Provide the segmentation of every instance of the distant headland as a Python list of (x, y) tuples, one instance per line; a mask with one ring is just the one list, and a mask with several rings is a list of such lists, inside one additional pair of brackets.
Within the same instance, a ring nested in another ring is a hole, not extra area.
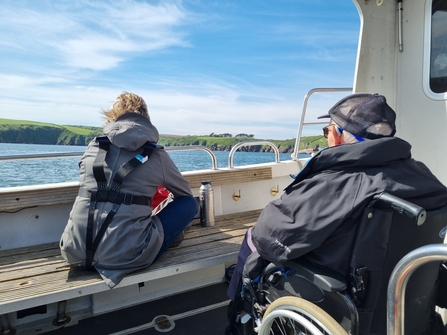
[[(102, 134), (102, 127), (60, 125), (30, 121), (20, 120), (4, 119), (0, 118), (0, 143), (16, 143), (39, 144), (64, 145), (76, 145), (85, 146), (94, 138)], [(255, 138), (253, 134), (239, 134), (233, 135), (228, 133), (220, 134), (212, 133), (208, 135), (183, 135), (161, 134), (158, 144), (165, 146), (177, 146), (200, 145), (216, 151), (230, 151), (233, 146), (240, 142), (249, 141), (255, 141), (264, 140)], [(321, 148), (327, 146), (327, 140), (322, 136), (309, 136), (301, 138), (300, 149), (301, 152), (311, 152), (313, 148), (317, 147)], [(294, 151), (295, 139), (281, 140), (267, 139), (278, 147), (280, 152), (285, 153)], [(262, 152), (269, 152), (273, 149), (268, 145), (256, 145), (248, 147), (241, 147), (239, 151)]]

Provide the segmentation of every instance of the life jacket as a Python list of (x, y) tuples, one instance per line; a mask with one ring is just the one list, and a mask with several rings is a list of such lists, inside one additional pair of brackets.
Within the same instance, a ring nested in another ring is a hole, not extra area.
[[(79, 195), (90, 198), (90, 203), (88, 217), (86, 236), (86, 268), (89, 270), (94, 270), (92, 264), (94, 255), (103, 236), (114, 216), (118, 210), (121, 204), (128, 205), (133, 204), (150, 206), (150, 198), (145, 196), (139, 196), (126, 193), (121, 193), (120, 189), (125, 178), (131, 171), (144, 163), (149, 159), (154, 150), (164, 148), (156, 143), (146, 142), (141, 148), (143, 152), (134, 156), (133, 158), (120, 166), (111, 183), (105, 178), (104, 168), (106, 157), (111, 143), (107, 136), (99, 136), (94, 139), (99, 145), (99, 150), (93, 165), (93, 174), (97, 184), (97, 190), (88, 190), (84, 188), (80, 188)], [(97, 210), (97, 204), (100, 202), (106, 202), (113, 203), (112, 209), (107, 215), (98, 233), (95, 238), (93, 237), (94, 217)]]

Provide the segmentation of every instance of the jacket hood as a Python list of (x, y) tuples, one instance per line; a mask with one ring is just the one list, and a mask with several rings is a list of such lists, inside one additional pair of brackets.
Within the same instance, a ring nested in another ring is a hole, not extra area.
[(109, 139), (113, 145), (131, 151), (135, 151), (145, 144), (147, 141), (157, 143), (159, 139), (159, 134), (156, 128), (147, 117), (136, 113), (126, 113), (119, 117), (113, 122), (106, 124), (103, 129), (104, 133)]

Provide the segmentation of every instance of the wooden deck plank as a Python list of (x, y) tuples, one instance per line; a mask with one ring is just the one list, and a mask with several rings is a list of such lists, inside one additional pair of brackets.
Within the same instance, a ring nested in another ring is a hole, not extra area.
[[(0, 283), (16, 279), (26, 280), (27, 277), (35, 275), (58, 272), (67, 270), (59, 268), (64, 265), (64, 261), (60, 253), (58, 246), (56, 250), (51, 250), (51, 257), (45, 257), (40, 259), (26, 260), (12, 264), (4, 265), (0, 267)], [(246, 223), (241, 227), (239, 224), (238, 229), (213, 229), (213, 232), (209, 232), (210, 228), (205, 229), (201, 228), (201, 232), (207, 232), (206, 234), (202, 233), (191, 236), (187, 233), (184, 241), (176, 248), (168, 250), (167, 253), (170, 258), (177, 254), (185, 254), (186, 258), (193, 252), (198, 252), (205, 248), (204, 250), (215, 247), (209, 243), (220, 241), (224, 241), (234, 237), (243, 236), (245, 232), (252, 224)], [(27, 255), (21, 254), (21, 258)]]
[(74, 202), (76, 196), (79, 188), (79, 184), (75, 182), (71, 183), (65, 183), (46, 185), (31, 187), (25, 189), (22, 187), (17, 187), (15, 192), (8, 188), (0, 188), (0, 211), (12, 211), (23, 208), (30, 208), (45, 205), (55, 205)]
[[(34, 276), (28, 277), (26, 281), (22, 279), (9, 281), (0, 285), (0, 304), (19, 299), (30, 298), (71, 288), (81, 288), (91, 283), (104, 282), (98, 273), (78, 270), (70, 271), (66, 270), (52, 273), (35, 274)], [(173, 252), (169, 255), (165, 254), (160, 260), (145, 270), (140, 270), (138, 273), (152, 272), (158, 269), (163, 269), (169, 266), (173, 266), (187, 262), (191, 262), (207, 258), (226, 253), (237, 252), (242, 239), (241, 235), (226, 241), (212, 247), (209, 246), (200, 250), (195, 249), (193, 254), (182, 252)]]
[(27, 254), (20, 254), (12, 256), (8, 259), (4, 258), (0, 260), (0, 274), (3, 269), (9, 266), (14, 266), (14, 264), (19, 263), (25, 262), (31, 264), (34, 262), (39, 261), (43, 259), (48, 258), (55, 256), (60, 255), (60, 250), (58, 244), (53, 248), (48, 250), (36, 252), (31, 252)]
[[(238, 235), (219, 240), (213, 240), (208, 243), (196, 243), (190, 246), (181, 248), (174, 248), (169, 250), (155, 263), (146, 269), (142, 270), (144, 273), (170, 265), (180, 264), (186, 262), (198, 260), (203, 258), (210, 257), (217, 255), (221, 252), (231, 252), (238, 251), (239, 246), (245, 232), (241, 230)], [(49, 282), (53, 280), (59, 281), (61, 278), (69, 281), (69, 268), (60, 268), (63, 263), (62, 256), (59, 256), (59, 261), (52, 264), (47, 264), (43, 270), (40, 265), (29, 269), (15, 269), (9, 273), (15, 274), (16, 278), (5, 282), (0, 282), (0, 301), (2, 301), (4, 293), (10, 290), (32, 286), (42, 281)], [(90, 279), (92, 272), (84, 271), (77, 270), (78, 275), (77, 278), (86, 277)]]
[[(73, 298), (80, 295), (109, 290), (98, 273), (64, 267), (60, 267), (65, 264), (60, 252), (58, 243), (51, 243), (43, 245), (18, 249), (0, 251), (0, 311), (11, 312), (19, 302), (26, 301), (27, 307), (33, 307), (43, 302), (55, 301), (57, 294), (61, 292), (67, 292), (66, 296)], [(144, 281), (161, 278), (168, 273), (175, 274), (179, 271), (188, 271), (189, 263), (193, 267), (205, 266), (200, 263), (212, 264), (217, 261), (235, 259), (246, 230), (255, 223), (261, 211), (250, 211), (250, 212), (227, 215), (217, 217), (215, 226), (206, 228), (195, 225), (188, 229), (184, 240), (180, 246), (166, 251), (157, 262), (146, 268), (133, 273), (126, 277), (123, 282), (133, 284), (138, 280)]]
[(257, 168), (241, 169), (236, 168), (227, 170), (216, 170), (208, 172), (193, 173), (184, 174), (185, 179), (187, 179), (190, 184), (191, 188), (197, 188), (201, 186), (201, 181), (206, 180), (210, 180), (214, 186), (226, 185), (230, 184), (241, 183), (272, 179), (272, 169), (269, 167), (255, 167)]
[(7, 260), (8, 260), (12, 257), (17, 256), (22, 254), (26, 254), (29, 256), (32, 254), (39, 253), (40, 251), (51, 250), (58, 248), (58, 242), (54, 242), (50, 243), (42, 244), (35, 246), (25, 247), (7, 250), (0, 250), (0, 265)]

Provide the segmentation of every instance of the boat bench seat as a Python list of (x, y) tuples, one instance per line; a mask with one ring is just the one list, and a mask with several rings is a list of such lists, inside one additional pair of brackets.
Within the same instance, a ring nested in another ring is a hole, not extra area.
[[(20, 248), (0, 251), (0, 317), (10, 313), (33, 308), (44, 305), (64, 301), (111, 290), (96, 272), (66, 268), (57, 243), (49, 243), (30, 247)], [(127, 286), (141, 287), (170, 277), (216, 266), (222, 266), (219, 281), (224, 281), (224, 267), (236, 262), (238, 251), (246, 230), (254, 224), (259, 216), (260, 210), (226, 215), (216, 217), (216, 224), (212, 227), (201, 227), (197, 219), (193, 221), (193, 225), (186, 231), (185, 238), (181, 244), (175, 248), (168, 249), (159, 260), (148, 268), (130, 274), (118, 285), (111, 292)]]

